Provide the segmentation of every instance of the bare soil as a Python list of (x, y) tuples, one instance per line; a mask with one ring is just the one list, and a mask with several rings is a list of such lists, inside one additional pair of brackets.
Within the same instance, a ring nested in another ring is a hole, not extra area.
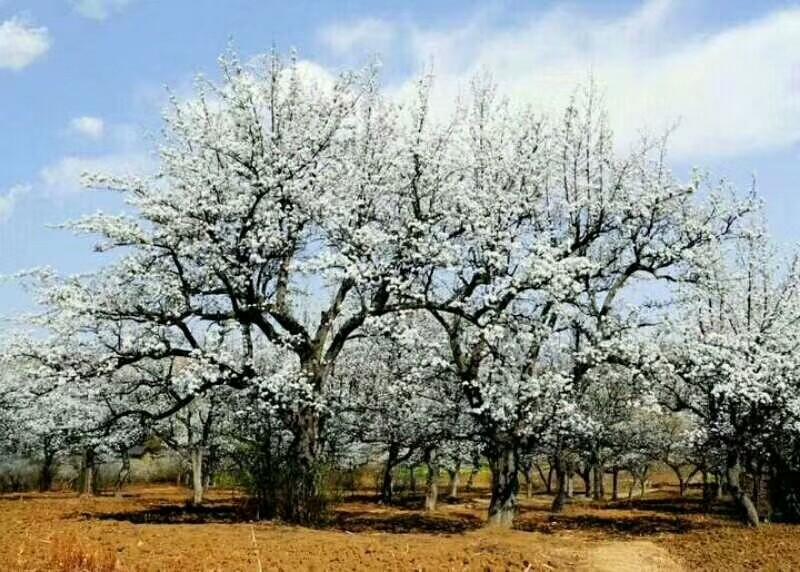
[[(771, 524), (754, 531), (738, 524), (724, 507), (705, 515), (696, 496), (680, 500), (671, 489), (653, 490), (643, 499), (614, 503), (594, 503), (578, 497), (562, 515), (551, 515), (547, 509), (551, 498), (543, 495), (523, 500), (521, 513), (514, 531), (485, 528), (486, 494), (476, 493), (443, 503), (438, 511), (429, 515), (421, 510), (421, 498), (406, 499), (401, 506), (379, 506), (370, 495), (350, 495), (335, 507), (329, 522), (317, 529), (249, 521), (243, 497), (235, 491), (215, 491), (201, 510), (187, 505), (188, 491), (173, 486), (132, 487), (121, 497), (80, 498), (70, 493), (7, 495), (0, 498), (0, 570), (133, 570), (137, 571), (396, 570), (579, 570), (621, 571), (740, 570), (800, 570), (800, 528)], [(76, 568), (64, 563), (65, 546), (76, 546), (106, 566), (84, 564)]]

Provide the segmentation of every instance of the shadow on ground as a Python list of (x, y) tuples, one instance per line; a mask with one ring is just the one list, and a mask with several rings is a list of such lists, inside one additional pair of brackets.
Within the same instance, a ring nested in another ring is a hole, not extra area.
[(484, 525), (484, 519), (468, 512), (443, 514), (439, 513), (399, 512), (381, 512), (346, 510), (337, 512), (329, 526), (341, 530), (351, 532), (379, 532), (400, 533), (457, 534), (480, 528)]
[(544, 518), (529, 519), (521, 518), (515, 525), (516, 529), (530, 532), (553, 533), (570, 530), (576, 530), (594, 532), (601, 532), (612, 535), (637, 536), (648, 536), (666, 533), (678, 534), (711, 527), (710, 523), (703, 523), (684, 518), (646, 514), (621, 517), (615, 515), (559, 514)]
[[(316, 528), (339, 530), (347, 532), (382, 532), (400, 534), (416, 533), (439, 534), (457, 534), (480, 528), (485, 522), (477, 515), (464, 511), (449, 511), (445, 513), (427, 513), (404, 509), (396, 506), (388, 507), (358, 503), (345, 503), (336, 507), (328, 519)], [(189, 504), (164, 504), (149, 506), (143, 509), (114, 512), (83, 512), (67, 515), (67, 518), (79, 518), (85, 520), (105, 520), (129, 522), (136, 524), (201, 524), (251, 522), (255, 520), (253, 513), (244, 504), (227, 501), (207, 502), (200, 507)]]
[[(189, 504), (163, 504), (151, 506), (138, 510), (130, 510), (119, 512), (81, 512), (76, 515), (80, 518), (86, 520), (106, 520), (130, 522), (136, 524), (198, 524), (246, 522), (251, 519), (242, 506), (228, 502), (209, 502), (200, 507)], [(66, 516), (66, 518), (75, 518), (75, 514)]]

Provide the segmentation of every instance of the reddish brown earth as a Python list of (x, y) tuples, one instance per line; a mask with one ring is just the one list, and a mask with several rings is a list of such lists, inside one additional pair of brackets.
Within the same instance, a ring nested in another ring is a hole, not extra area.
[(670, 492), (653, 491), (645, 498), (615, 505), (575, 501), (562, 516), (547, 513), (548, 497), (540, 496), (524, 501), (516, 530), (494, 530), (483, 527), (486, 499), (478, 495), (444, 505), (435, 514), (426, 514), (411, 500), (405, 507), (384, 508), (365, 496), (346, 499), (336, 507), (328, 524), (316, 529), (246, 521), (241, 497), (231, 492), (215, 492), (203, 511), (186, 507), (187, 491), (172, 487), (134, 487), (120, 499), (109, 495), (85, 500), (66, 493), (11, 495), (0, 497), (0, 570), (258, 571), (275, 570), (661, 570), (800, 570), (800, 528), (772, 524), (753, 531), (740, 525), (724, 513), (702, 514), (696, 499), (678, 500)]

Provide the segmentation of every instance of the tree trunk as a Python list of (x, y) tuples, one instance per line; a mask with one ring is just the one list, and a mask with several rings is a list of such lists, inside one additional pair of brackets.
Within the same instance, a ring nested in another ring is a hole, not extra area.
[(42, 492), (47, 492), (52, 488), (54, 468), (54, 454), (46, 449), (44, 453), (40, 475), (39, 490)]
[(753, 504), (757, 507), (760, 499), (762, 476), (759, 468), (759, 472), (753, 476), (753, 483), (752, 500)]
[(192, 476), (193, 504), (197, 506), (201, 505), (203, 501), (203, 494), (204, 490), (203, 485), (203, 448), (200, 446), (195, 446), (190, 452)]
[(130, 477), (130, 458), (127, 449), (124, 449), (121, 453), (121, 463), (120, 470), (118, 473), (115, 485), (115, 496), (120, 497), (123, 486), (126, 484)]
[(599, 463), (594, 465), (593, 470), (593, 475), (594, 479), (593, 486), (593, 500), (599, 501), (604, 499), (605, 495), (604, 482), (604, 469)]
[(471, 468), (467, 483), (466, 484), (466, 490), (470, 492), (472, 491), (474, 483), (474, 479), (476, 475), (477, 475), (479, 471), (479, 467), (473, 465), (473, 467)]
[(713, 492), (711, 489), (711, 484), (709, 480), (709, 473), (704, 468), (701, 472), (702, 484), (702, 488), (703, 508), (706, 512), (710, 510), (712, 502), (714, 497)]
[(435, 510), (438, 502), (438, 488), (439, 466), (438, 452), (436, 448), (431, 448), (426, 451), (425, 458), (427, 466), (426, 492), (425, 501), (425, 510), (430, 512)]
[(96, 490), (95, 475), (95, 451), (91, 448), (85, 448), (81, 465), (80, 490), (81, 496), (90, 496), (94, 495)]
[(292, 416), (292, 441), (289, 448), (289, 470), (283, 476), (282, 491), (283, 495), (281, 515), (287, 522), (306, 523), (316, 521), (322, 509), (319, 485), (320, 480), (319, 465), (321, 420), (319, 411), (312, 407), (307, 407)]
[(548, 475), (546, 483), (546, 490), (547, 494), (552, 494), (553, 492), (552, 486), (553, 480), (555, 473), (555, 469), (551, 464), (548, 471)]
[(415, 471), (416, 467), (413, 463), (409, 467), (409, 488), (411, 493), (416, 493), (416, 473)]
[(582, 469), (579, 473), (583, 481), (584, 487), (584, 496), (588, 498), (592, 498), (592, 471), (591, 466), (587, 465), (586, 467)]
[(574, 498), (574, 485), (573, 476), (574, 476), (572, 472), (568, 471), (565, 476), (567, 480), (566, 484), (566, 488), (567, 498)]
[(489, 524), (495, 526), (510, 527), (517, 513), (518, 507), (517, 497), (519, 486), (518, 476), (517, 453), (516, 448), (510, 444), (499, 444), (487, 457), (489, 461), (492, 483), (491, 497), (488, 516)]
[(450, 484), (450, 497), (454, 499), (458, 497), (458, 491), (460, 475), (460, 464), (457, 463), (454, 470), (449, 470)]
[(619, 470), (616, 466), (612, 470), (612, 501), (619, 501)]
[(687, 479), (683, 475), (681, 471), (681, 466), (675, 464), (667, 463), (668, 465), (673, 471), (679, 483), (679, 496), (681, 497), (685, 496), (688, 484)]
[(549, 469), (547, 477), (546, 477), (542, 468), (537, 462), (534, 465), (538, 473), (543, 485), (546, 489), (547, 494), (551, 494), (551, 489), (552, 469), (552, 465)]
[(533, 465), (529, 465), (526, 469), (524, 473), (526, 481), (526, 498), (530, 499), (533, 495)]
[(393, 496), (394, 468), (397, 461), (397, 457), (399, 453), (399, 448), (396, 444), (392, 443), (389, 447), (387, 459), (384, 469), (380, 497), (380, 502), (387, 505), (392, 504)]
[(205, 459), (205, 467), (203, 473), (203, 487), (205, 492), (214, 487), (215, 477), (217, 466), (217, 447), (209, 447)]
[(758, 513), (753, 503), (747, 494), (742, 488), (740, 484), (740, 479), (742, 470), (737, 452), (729, 452), (727, 458), (726, 470), (728, 490), (734, 500), (741, 511), (746, 522), (752, 526), (757, 527), (759, 523)]
[(550, 510), (555, 513), (562, 512), (567, 501), (568, 493), (567, 474), (563, 463), (560, 459), (556, 459), (555, 466), (555, 471), (557, 482), (557, 490)]

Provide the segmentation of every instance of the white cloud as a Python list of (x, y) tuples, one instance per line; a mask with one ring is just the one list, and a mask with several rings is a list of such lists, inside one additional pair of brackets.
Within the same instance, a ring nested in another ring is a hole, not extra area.
[(50, 47), (51, 41), (47, 29), (43, 27), (34, 27), (17, 18), (12, 18), (0, 23), (0, 69), (20, 70), (26, 67), (45, 54)]
[(105, 126), (104, 122), (101, 118), (89, 116), (74, 117), (70, 122), (70, 129), (74, 132), (87, 138), (97, 140), (102, 138)]
[(73, 7), (77, 13), (87, 18), (98, 20), (104, 20), (112, 14), (120, 11), (134, 0), (72, 0)]
[(31, 188), (30, 185), (18, 184), (10, 188), (7, 193), (0, 195), (0, 222), (5, 222), (11, 215), (16, 206), (17, 201), (20, 196), (29, 192)]
[(70, 156), (64, 157), (54, 163), (43, 168), (40, 173), (43, 189), (49, 195), (61, 195), (78, 192), (83, 189), (82, 179), (85, 174), (93, 174), (98, 173), (115, 176), (140, 175), (152, 173), (154, 165), (153, 159), (147, 154), (135, 152), (122, 152), (90, 157), (86, 156)]
[[(800, 8), (777, 11), (739, 25), (717, 30), (691, 30), (682, 17), (682, 10), (692, 10), (692, 4), (678, 0), (650, 0), (631, 13), (612, 18), (599, 19), (575, 8), (558, 7), (517, 18), (514, 25), (492, 26), (486, 13), (478, 14), (464, 24), (442, 30), (410, 26), (396, 33), (420, 69), (433, 61), (436, 80), (433, 105), (443, 110), (457, 94), (467, 92), (471, 76), (488, 69), (504, 92), (518, 102), (529, 102), (548, 109), (564, 104), (577, 85), (593, 77), (604, 91), (614, 128), (623, 144), (632, 141), (642, 127), (657, 132), (681, 121), (670, 143), (673, 157), (731, 156), (787, 147), (800, 141)], [(338, 38), (361, 37), (358, 25), (350, 35), (339, 28)], [(411, 82), (402, 81), (394, 87), (400, 93), (406, 92)]]
[(318, 34), (318, 40), (336, 55), (343, 55), (357, 51), (379, 51), (386, 48), (393, 41), (395, 34), (395, 28), (392, 24), (378, 19), (368, 18), (345, 24), (332, 24), (321, 29)]

